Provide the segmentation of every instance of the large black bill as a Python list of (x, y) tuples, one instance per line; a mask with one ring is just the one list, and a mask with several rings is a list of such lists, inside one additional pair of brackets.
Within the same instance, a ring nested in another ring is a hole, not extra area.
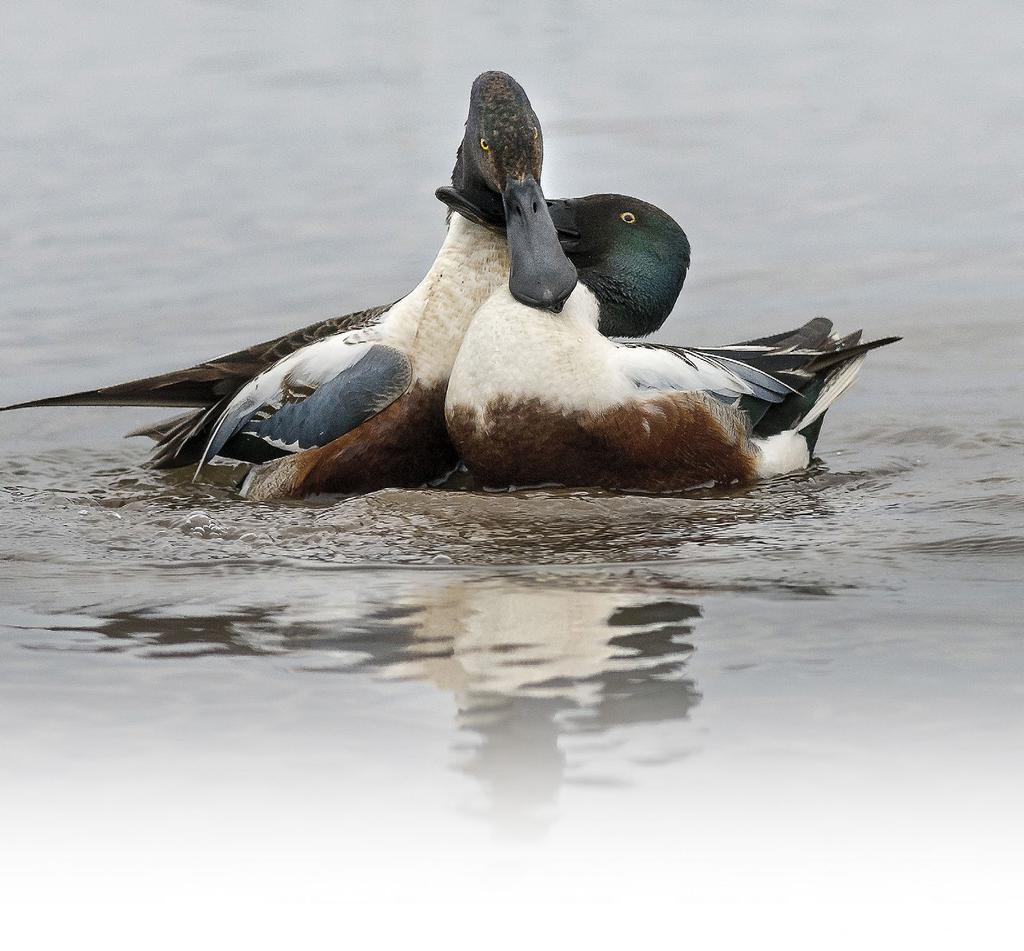
[(509, 290), (515, 298), (526, 305), (559, 311), (577, 284), (577, 272), (563, 252), (541, 188), (532, 176), (526, 176), (522, 182), (508, 182), (503, 194), (510, 262)]
[(504, 207), (501, 197), (490, 191), (478, 193), (472, 198), (451, 186), (442, 186), (435, 191), (435, 196), (451, 210), (457, 212), (467, 219), (496, 231), (504, 232), (505, 228)]

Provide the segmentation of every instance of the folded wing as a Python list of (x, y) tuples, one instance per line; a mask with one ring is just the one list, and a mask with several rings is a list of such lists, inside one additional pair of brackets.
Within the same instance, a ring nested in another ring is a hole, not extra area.
[(260, 462), (323, 445), (345, 434), (381, 411), (404, 393), (412, 381), (412, 366), (403, 352), (379, 342), (367, 341), (358, 334), (341, 334), (310, 345), (284, 358), (241, 388), (223, 409), (210, 434), (199, 465), (218, 455), (249, 462)]
[(734, 405), (745, 414), (754, 435), (767, 436), (797, 427), (808, 436), (811, 449), (822, 416), (835, 399), (853, 383), (866, 352), (901, 339), (895, 336), (862, 343), (860, 330), (845, 336), (834, 335), (832, 322), (819, 316), (795, 330), (715, 348), (685, 348), (651, 345), (620, 344), (618, 355), (623, 370), (639, 389), (703, 391)]
[(752, 396), (770, 403), (779, 402), (795, 390), (776, 376), (739, 360), (693, 349), (649, 344), (622, 344), (618, 350), (620, 367), (639, 390), (665, 391), (669, 390), (707, 392), (727, 402), (745, 396)]

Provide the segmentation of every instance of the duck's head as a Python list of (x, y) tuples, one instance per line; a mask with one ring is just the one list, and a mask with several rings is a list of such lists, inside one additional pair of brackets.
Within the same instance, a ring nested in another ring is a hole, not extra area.
[(507, 73), (491, 71), (479, 75), (473, 84), (464, 137), (458, 151), (451, 186), (439, 189), (436, 196), (464, 217), (493, 228), (506, 230), (510, 257), (510, 291), (521, 303), (558, 311), (576, 285), (576, 272), (561, 248), (540, 183), (543, 160), (543, 138), (540, 123), (522, 87)]
[(690, 262), (690, 244), (681, 227), (666, 213), (656, 206), (629, 196), (613, 194), (600, 194), (579, 198), (551, 201), (550, 211), (563, 247), (577, 270), (579, 281), (593, 292), (600, 306), (599, 330), (607, 336), (643, 336), (657, 330), (669, 315), (682, 288)]

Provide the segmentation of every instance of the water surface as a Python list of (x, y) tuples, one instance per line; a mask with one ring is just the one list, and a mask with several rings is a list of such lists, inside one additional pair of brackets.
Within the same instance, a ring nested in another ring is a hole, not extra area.
[(379, 880), (421, 896), (534, 887), (533, 900), (559, 894), (621, 895), (624, 876), (675, 907), (681, 880), (696, 904), (736, 893), (771, 901), (816, 889), (825, 897), (1003, 900), (1020, 847), (1021, 606), (1024, 523), (1020, 390), (1023, 78), (1016, 4), (855, 6), (814, 1), (775, 9), (744, 4), (561, 5), (413, 4), (346, 9), (332, 4), (108, 2), (87, 7), (19, 2), (5, 4), (1, 198), (0, 403), (99, 385), (173, 368), (335, 314), (391, 300), (416, 284), (443, 237), (443, 209), (430, 196), (448, 176), (474, 74), (505, 67), (527, 87), (546, 130), (546, 190), (555, 195), (622, 190), (658, 203), (680, 220), (694, 244), (694, 269), (660, 340), (709, 345), (794, 327), (816, 314), (905, 342), (871, 355), (859, 384), (829, 416), (812, 470), (751, 488), (652, 498), (555, 489), (507, 494), (393, 490), (326, 504), (253, 505), (237, 499), (227, 467), (205, 482), (142, 468), (147, 446), (119, 436), (159, 413), (65, 408), (0, 416), (0, 715), (5, 883), (18, 894), (88, 903), (105, 889), (190, 889), (207, 899), (225, 878), (242, 890), (273, 879), (283, 902), (292, 872), (367, 899)]

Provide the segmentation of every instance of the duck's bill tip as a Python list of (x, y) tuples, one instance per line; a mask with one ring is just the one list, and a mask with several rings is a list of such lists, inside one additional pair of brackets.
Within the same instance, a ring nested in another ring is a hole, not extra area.
[(509, 289), (515, 299), (528, 306), (559, 312), (578, 282), (576, 269), (564, 254), (541, 187), (532, 176), (528, 175), (520, 180), (507, 182), (503, 195), (510, 262)]

